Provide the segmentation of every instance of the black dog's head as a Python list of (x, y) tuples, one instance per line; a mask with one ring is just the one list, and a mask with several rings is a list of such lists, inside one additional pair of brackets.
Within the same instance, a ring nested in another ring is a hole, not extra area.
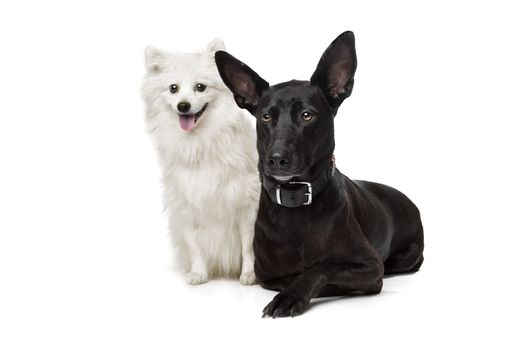
[(333, 120), (338, 108), (345, 98), (351, 94), (357, 63), (355, 49), (354, 33), (347, 31), (336, 38), (323, 54), (315, 71), (309, 81), (299, 81), (295, 80), (271, 86), (248, 66), (224, 51), (217, 51), (215, 58), (219, 72), (224, 82), (232, 92), (239, 107), (246, 109), (257, 118), (257, 145), (259, 156), (259, 169), (264, 176), (270, 176), (280, 182), (288, 182), (293, 178), (298, 181), (315, 176), (329, 163), (335, 146)]

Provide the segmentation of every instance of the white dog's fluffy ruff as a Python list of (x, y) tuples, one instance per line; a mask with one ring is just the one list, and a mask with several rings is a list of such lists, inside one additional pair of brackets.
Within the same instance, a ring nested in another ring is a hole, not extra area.
[[(224, 49), (222, 41), (216, 38), (202, 53), (171, 53), (151, 47), (146, 48), (146, 75), (144, 79), (142, 90), (146, 108), (146, 125), (158, 152), (163, 174), (164, 200), (169, 219), (169, 229), (175, 245), (180, 267), (185, 271), (187, 283), (198, 284), (208, 281), (208, 277), (220, 276), (239, 277), (242, 284), (255, 284), (253, 249), (252, 245), (255, 218), (259, 199), (260, 183), (258, 175), (255, 132), (247, 114), (237, 107), (231, 94), (220, 78), (214, 60), (215, 50)], [(191, 103), (190, 113), (197, 113), (207, 104), (206, 109), (191, 131), (186, 131), (179, 125), (177, 104), (182, 101)], [(195, 87), (198, 83), (206, 85), (206, 90), (200, 93)], [(171, 84), (177, 84), (178, 90), (173, 94), (169, 88)]]

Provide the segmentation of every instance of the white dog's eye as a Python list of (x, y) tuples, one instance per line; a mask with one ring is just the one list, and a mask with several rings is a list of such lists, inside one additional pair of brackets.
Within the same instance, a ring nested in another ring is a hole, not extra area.
[(200, 92), (202, 92), (206, 90), (206, 86), (204, 84), (198, 83), (195, 87), (196, 90)]
[(175, 84), (171, 84), (169, 87), (170, 92), (173, 94), (177, 92), (178, 88), (179, 87)]

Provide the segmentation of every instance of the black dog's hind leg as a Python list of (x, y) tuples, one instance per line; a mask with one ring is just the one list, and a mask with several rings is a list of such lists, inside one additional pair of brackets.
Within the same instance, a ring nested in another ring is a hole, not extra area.
[(414, 242), (399, 252), (396, 253), (389, 257), (384, 263), (385, 271), (385, 275), (394, 274), (398, 274), (414, 272), (418, 271), (423, 262), (423, 249), (420, 244)]
[(377, 258), (372, 258), (358, 262), (344, 262), (340, 263), (328, 262), (320, 262), (307, 269), (293, 284), (275, 296), (273, 300), (263, 309), (263, 316), (280, 317), (292, 316), (302, 314), (306, 309), (312, 297), (322, 295), (325, 288), (333, 290), (334, 286), (344, 294), (355, 291), (359, 291), (369, 294), (376, 294), (380, 292), (382, 288), (382, 279), (384, 271), (382, 262)]

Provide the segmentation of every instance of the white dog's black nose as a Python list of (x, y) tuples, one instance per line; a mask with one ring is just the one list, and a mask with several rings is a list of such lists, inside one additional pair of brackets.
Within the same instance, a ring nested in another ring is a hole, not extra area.
[(191, 107), (191, 104), (187, 102), (181, 102), (177, 104), (177, 108), (181, 113), (185, 113), (189, 111)]

